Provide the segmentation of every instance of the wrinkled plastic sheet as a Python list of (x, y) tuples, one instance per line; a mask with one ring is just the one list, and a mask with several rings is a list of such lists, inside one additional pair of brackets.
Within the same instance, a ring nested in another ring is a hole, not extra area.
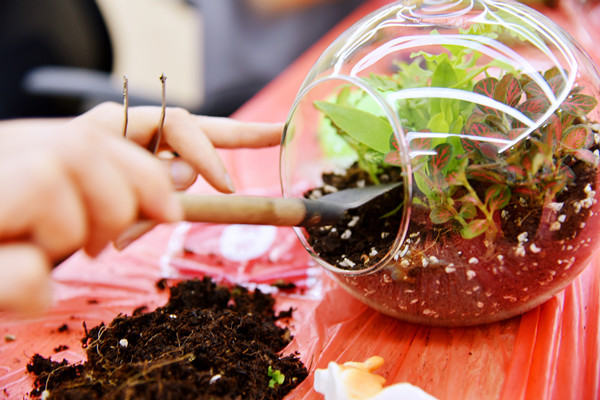
[[(33, 354), (39, 353), (57, 360), (82, 361), (86, 358), (79, 341), (83, 336), (83, 321), (90, 327), (103, 321), (107, 323), (119, 313), (131, 314), (134, 309), (144, 306), (152, 309), (165, 303), (167, 294), (158, 290), (154, 284), (163, 277), (193, 278), (208, 275), (222, 283), (236, 283), (273, 293), (278, 311), (294, 308), (291, 329), (295, 339), (284, 352), (297, 352), (310, 371), (326, 367), (329, 361), (364, 360), (373, 355), (381, 355), (387, 361), (379, 372), (389, 383), (408, 382), (441, 399), (596, 399), (600, 390), (600, 334), (599, 307), (600, 259), (596, 259), (568, 288), (541, 306), (519, 317), (497, 323), (477, 327), (448, 329), (427, 327), (398, 321), (369, 309), (344, 291), (310, 260), (291, 229), (285, 228), (199, 224), (180, 224), (160, 227), (121, 253), (109, 249), (96, 261), (78, 253), (54, 271), (55, 301), (49, 312), (39, 318), (21, 319), (4, 313), (0, 330), (3, 336), (12, 335), (14, 340), (0, 343), (0, 393), (10, 398), (22, 398), (31, 388), (32, 379), (25, 371), (25, 365)], [(318, 395), (312, 391), (312, 375), (287, 397), (293, 399), (315, 399)], [(292, 290), (277, 290), (270, 285), (278, 281), (293, 282), (297, 287)]]
[[(35, 353), (76, 362), (86, 360), (80, 341), (84, 334), (83, 323), (90, 327), (111, 321), (118, 313), (131, 314), (138, 306), (153, 309), (166, 303), (168, 293), (157, 289), (155, 283), (163, 277), (190, 278), (207, 275), (222, 283), (235, 283), (273, 293), (278, 310), (294, 309), (290, 328), (295, 336), (285, 353), (297, 352), (310, 371), (326, 367), (328, 362), (361, 361), (378, 354), (387, 361), (379, 372), (389, 383), (408, 382), (441, 399), (600, 399), (600, 255), (596, 256), (580, 276), (566, 289), (541, 306), (521, 316), (500, 322), (476, 327), (447, 329), (421, 326), (392, 319), (368, 308), (341, 289), (322, 269), (315, 265), (290, 228), (180, 223), (160, 226), (122, 252), (110, 249), (93, 260), (78, 252), (53, 271), (54, 301), (47, 313), (31, 318), (4, 313), (0, 314), (0, 397), (22, 399), (31, 390), (32, 378), (24, 368)], [(236, 114), (237, 118), (247, 120), (277, 121), (285, 119), (296, 92), (308, 70), (325, 46), (354, 20), (386, 2), (368, 0), (358, 12), (331, 32)], [(241, 194), (278, 194), (278, 149), (226, 151), (221, 153)], [(287, 399), (314, 399), (320, 397), (312, 390), (312, 375), (289, 395)], [(581, 42), (588, 48), (599, 35), (585, 18), (573, 31), (587, 37)], [(574, 10), (567, 5), (565, 10), (548, 13), (567, 26)], [(278, 290), (270, 285), (281, 281), (295, 283), (294, 290)], [(211, 191), (202, 182), (192, 189), (202, 193)]]

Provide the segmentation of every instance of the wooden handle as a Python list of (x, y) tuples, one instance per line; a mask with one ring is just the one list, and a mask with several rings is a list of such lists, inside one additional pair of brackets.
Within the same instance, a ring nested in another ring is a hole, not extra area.
[(213, 196), (203, 195), (182, 194), (179, 195), (185, 214), (185, 220), (193, 222), (200, 222), (246, 224), (286, 226), (298, 226), (304, 221), (306, 214), (306, 207), (301, 199), (289, 198), (276, 198), (252, 196), (230, 195), (217, 195)]

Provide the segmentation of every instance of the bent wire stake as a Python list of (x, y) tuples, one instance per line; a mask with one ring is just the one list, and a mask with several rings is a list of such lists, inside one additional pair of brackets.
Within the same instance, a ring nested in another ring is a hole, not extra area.
[(129, 100), (128, 87), (128, 80), (126, 75), (124, 75), (123, 78), (123, 96), (124, 116), (124, 120), (123, 137), (127, 137), (128, 117)]
[(160, 77), (161, 85), (161, 114), (158, 126), (156, 131), (147, 147), (148, 150), (154, 154), (157, 154), (162, 137), (162, 135), (166, 113), (166, 77), (163, 72)]

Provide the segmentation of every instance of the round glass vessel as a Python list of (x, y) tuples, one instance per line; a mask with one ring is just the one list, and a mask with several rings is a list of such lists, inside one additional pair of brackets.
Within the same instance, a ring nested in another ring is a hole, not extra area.
[(599, 78), (595, 65), (567, 33), (546, 17), (524, 5), (515, 2), (475, 0), (437, 1), (406, 0), (391, 4), (363, 18), (335, 40), (320, 57), (306, 77), (288, 117), (282, 146), (281, 177), (284, 196), (314, 198), (350, 188), (393, 183), (385, 193), (360, 206), (353, 206), (337, 224), (296, 229), (304, 246), (350, 293), (381, 312), (408, 321), (432, 325), (457, 326), (487, 323), (518, 315), (542, 303), (569, 284), (589, 262), (597, 246), (598, 208)]

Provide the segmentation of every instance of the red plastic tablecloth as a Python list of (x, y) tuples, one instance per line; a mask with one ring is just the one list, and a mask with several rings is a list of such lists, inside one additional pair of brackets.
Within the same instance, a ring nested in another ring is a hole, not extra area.
[[(25, 373), (25, 365), (33, 354), (52, 355), (55, 360), (83, 361), (85, 354), (78, 342), (83, 335), (82, 321), (89, 326), (111, 321), (118, 313), (130, 313), (139, 306), (158, 307), (166, 301), (166, 293), (157, 291), (155, 283), (165, 275), (189, 277), (207, 274), (218, 280), (255, 285), (282, 279), (296, 282), (303, 290), (302, 294), (275, 293), (278, 309), (296, 308), (292, 328), (295, 338), (286, 351), (298, 351), (309, 370), (326, 367), (328, 362), (361, 361), (373, 355), (380, 355), (387, 361), (379, 372), (389, 383), (410, 382), (440, 399), (600, 399), (600, 254), (572, 285), (543, 305), (519, 317), (479, 327), (452, 329), (432, 328), (401, 322), (371, 310), (347, 294), (314, 265), (290, 228), (258, 227), (239, 228), (215, 225), (182, 223), (160, 226), (122, 252), (109, 249), (94, 261), (79, 252), (54, 270), (54, 302), (48, 313), (35, 319), (23, 319), (11, 314), (0, 315), (0, 397), (23, 398), (31, 389), (32, 378)], [(280, 121), (285, 119), (298, 89), (308, 70), (327, 44), (359, 17), (388, 2), (371, 0), (339, 25), (234, 115), (243, 120)], [(221, 153), (240, 192), (277, 194), (279, 149), (225, 151)], [(575, 35), (598, 61), (594, 40), (600, 38), (594, 30), (599, 17), (591, 11), (582, 16), (576, 14), (574, 4), (564, 4), (559, 10), (544, 11)], [(287, 399), (314, 399), (320, 397), (312, 390), (312, 374)], [(234, 237), (263, 238), (257, 250), (256, 243), (232, 243), (226, 240), (235, 228)], [(233, 245), (259, 253), (237, 259), (227, 247)], [(199, 182), (192, 190), (203, 192), (212, 190)], [(194, 255), (181, 253), (182, 245), (192, 250)], [(66, 345), (69, 349), (54, 351), (59, 345)], [(58, 329), (66, 323), (68, 330)]]

